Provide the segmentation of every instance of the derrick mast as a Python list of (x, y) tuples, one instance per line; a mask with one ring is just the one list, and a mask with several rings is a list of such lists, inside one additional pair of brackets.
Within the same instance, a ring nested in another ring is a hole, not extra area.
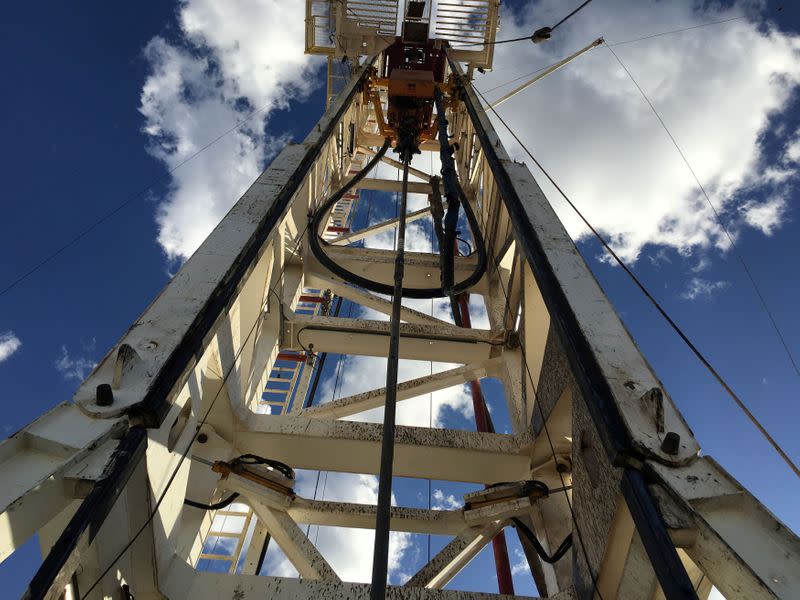
[[(503, 535), (519, 536), (540, 596), (558, 598), (706, 598), (713, 584), (729, 598), (798, 597), (800, 542), (710, 457), (702, 456), (692, 432), (616, 314), (526, 166), (511, 160), (471, 84), (478, 69), (491, 69), (500, 1), (307, 0), (306, 51), (328, 56), (328, 109), (302, 143), (288, 144), (78, 389), (72, 401), (61, 404), (2, 443), (2, 519), (0, 559), (38, 532), (45, 560), (28, 588), (27, 598), (488, 598), (485, 594), (444, 589), (483, 548), (492, 544), (500, 592), (509, 591)], [(469, 386), (477, 424), (467, 430), (395, 423), (395, 405), (451, 386)], [(310, 526), (376, 530), (375, 547), (358, 549), (364, 562), (374, 555), (372, 584), (345, 582), (308, 533)], [(331, 398), (320, 393), (325, 364), (351, 356), (386, 358), (386, 385)], [(448, 536), (449, 541), (404, 583), (386, 586), (389, 531)], [(461, 509), (391, 505), (391, 482), (398, 478), (471, 484)], [(379, 475), (377, 504), (324, 500), (302, 483), (309, 473)], [(479, 380), (500, 382), (504, 398), (493, 406), (509, 421), (509, 432), (495, 433)], [(428, 222), (432, 251), (407, 250), (403, 243), (408, 223)], [(400, 360), (448, 363), (442, 370), (400, 381)], [(278, 547), (298, 577), (265, 573), (265, 552)], [(470, 297), (485, 308), (487, 327), (471, 328)], [(396, 248), (371, 247), (363, 241), (395, 231)], [(412, 301), (441, 299), (448, 310), (425, 314)], [(378, 164), (402, 171), (402, 181), (376, 176)], [(406, 211), (411, 193), (424, 194), (427, 205)], [(345, 61), (351, 74), (343, 82), (330, 66)], [(364, 412), (383, 407), (383, 423), (366, 420)], [(373, 202), (377, 220), (362, 218)]]

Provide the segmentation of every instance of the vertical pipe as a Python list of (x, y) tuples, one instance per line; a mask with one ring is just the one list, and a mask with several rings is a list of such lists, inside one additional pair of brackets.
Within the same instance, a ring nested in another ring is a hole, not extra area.
[(404, 254), (405, 236), (409, 154), (403, 154), (403, 176), (399, 215), (397, 252), (395, 261), (394, 278), (386, 384), (386, 394), (381, 451), (379, 483), (370, 600), (384, 600), (387, 582), (392, 482), (398, 373), (400, 330), (400, 317), (404, 271)]
[[(501, 530), (492, 540), (492, 544), (495, 562), (499, 593), (513, 595), (514, 589), (508, 554), (508, 550), (504, 531)], [(473, 380), (470, 384), (477, 431), (494, 433), (494, 427), (489, 413), (486, 404), (479, 381)], [(461, 294), (457, 298), (461, 320), (460, 326), (467, 328), (472, 328), (468, 302), (466, 294)]]

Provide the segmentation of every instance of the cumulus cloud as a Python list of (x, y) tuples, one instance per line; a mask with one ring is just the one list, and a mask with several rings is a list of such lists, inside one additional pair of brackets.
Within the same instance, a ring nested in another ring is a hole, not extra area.
[[(315, 526), (308, 528), (310, 539), (336, 572), (344, 581), (357, 582), (370, 582), (371, 578), (374, 530)], [(298, 471), (296, 491), (298, 495), (331, 501), (350, 502), (377, 505), (378, 478), (372, 475), (343, 473), (321, 473), (323, 484), (317, 486), (317, 473), (310, 471)], [(393, 531), (390, 535), (389, 554), (389, 582), (400, 583), (405, 576), (401, 571), (402, 560), (412, 544), (412, 534)], [(296, 577), (297, 572), (282, 552), (274, 544), (265, 558), (267, 572), (274, 575)], [(397, 504), (393, 495), (391, 504)]]
[(766, 235), (771, 235), (781, 225), (787, 207), (785, 198), (777, 197), (761, 203), (752, 202), (747, 202), (741, 209), (745, 220), (749, 225), (759, 230)]
[(0, 364), (11, 357), (14, 353), (18, 351), (22, 344), (20, 340), (13, 331), (8, 331), (0, 334)]
[[(152, 70), (142, 89), (140, 111), (145, 119), (143, 129), (149, 139), (149, 151), (171, 171), (172, 180), (166, 197), (157, 209), (158, 240), (169, 260), (178, 261), (189, 257), (257, 176), (267, 160), (287, 141), (282, 137), (267, 136), (264, 131), (273, 109), (287, 107), (290, 99), (304, 99), (318, 83), (312, 59), (304, 53), (304, 4), (277, 0), (218, 2), (211, 0), (181, 0), (179, 14), (179, 38), (173, 42), (157, 36), (148, 43), (144, 54)], [(221, 134), (240, 123), (240, 127), (220, 138)], [(198, 151), (211, 142), (213, 146), (198, 155)]]
[(698, 277), (692, 277), (689, 281), (684, 292), (679, 296), (683, 299), (692, 301), (701, 298), (710, 298), (714, 293), (728, 288), (730, 284), (726, 281), (711, 281)]
[[(588, 6), (581, 15), (562, 26), (552, 41), (538, 45), (497, 45), (494, 71), (478, 79), (478, 88), (487, 90), (531, 70), (530, 65), (548, 65), (602, 35), (611, 43), (649, 34), (747, 14), (752, 18), (623, 45), (614, 48), (662, 116), (727, 224), (734, 228), (748, 226), (771, 232), (781, 225), (785, 212), (776, 211), (767, 198), (783, 197), (787, 183), (785, 170), (771, 168), (760, 139), (771, 119), (784, 110), (800, 79), (800, 38), (757, 20), (758, 3), (738, 2), (726, 8), (717, 3), (612, 0)], [(498, 110), (586, 215), (610, 240), (623, 259), (633, 262), (648, 245), (667, 247), (687, 255), (713, 248), (728, 249), (727, 240), (692, 176), (641, 95), (609, 51), (601, 46), (503, 104)], [(554, 0), (527, 3), (515, 16), (504, 13), (503, 39), (527, 34), (563, 11), (563, 4)], [(539, 173), (533, 171), (573, 238), (586, 238), (588, 231)], [(498, 122), (497, 129), (516, 159), (527, 158)], [(738, 209), (746, 203), (753, 218), (738, 219)], [(491, 101), (512, 88), (508, 85), (487, 95)], [(765, 230), (764, 212), (773, 217)], [(794, 157), (794, 145), (786, 154)]]
[(463, 507), (463, 501), (457, 498), (452, 494), (446, 494), (440, 489), (434, 489), (432, 496), (433, 501), (432, 506), (432, 510), (457, 510)]
[(526, 557), (520, 549), (516, 548), (514, 550), (515, 563), (511, 567), (511, 571), (512, 575), (516, 575), (524, 573), (530, 573), (530, 566), (528, 561)]
[(800, 130), (798, 130), (793, 138), (786, 144), (784, 157), (785, 157), (786, 162), (793, 163), (800, 163)]
[[(54, 365), (57, 371), (67, 380), (73, 380), (81, 383), (92, 370), (96, 366), (96, 362), (88, 356), (83, 354), (75, 355), (69, 352), (66, 345), (62, 345), (60, 356), (55, 360)], [(91, 352), (94, 348), (94, 340), (88, 344), (84, 344), (83, 347), (84, 352)]]

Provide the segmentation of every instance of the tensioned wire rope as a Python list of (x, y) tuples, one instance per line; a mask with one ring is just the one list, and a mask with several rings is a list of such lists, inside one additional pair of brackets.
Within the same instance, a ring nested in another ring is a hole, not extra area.
[(794, 358), (786, 340), (762, 292), (728, 228), (684, 152), (651, 101), (625, 64), (621, 60), (611, 47), (607, 48), (625, 72), (649, 107), (677, 151), (701, 192), (712, 212), (717, 223), (722, 229), (735, 255), (740, 263), (764, 310), (796, 374), (800, 377), (800, 368)]
[[(599, 232), (588, 220), (530, 151), (513, 130), (499, 114), (495, 108), (490, 107), (493, 113), (538, 168), (602, 245), (609, 254), (628, 276), (655, 308), (668, 324), (678, 335), (709, 372), (719, 383), (745, 415), (758, 430), (777, 453), (792, 470), (796, 476), (800, 477), (800, 470), (782, 448), (734, 391), (727, 382), (675, 321), (670, 316), (662, 305), (655, 298), (641, 281), (622, 260)], [(486, 102), (485, 96), (473, 86), (478, 95)]]
[[(677, 29), (660, 32), (639, 37), (616, 42), (605, 41), (604, 45), (611, 47), (615, 47), (651, 39), (664, 36), (726, 23), (747, 19), (747, 16), (742, 15), (736, 17), (689, 26)], [(531, 77), (557, 64), (562, 61), (540, 67), (533, 71), (510, 80), (482, 92), (486, 94), (526, 78)], [(505, 69), (502, 67), (497, 69), (492, 69), (493, 74)], [(598, 47), (590, 49), (590, 53)], [(530, 39), (528, 38), (519, 38), (522, 39)]]

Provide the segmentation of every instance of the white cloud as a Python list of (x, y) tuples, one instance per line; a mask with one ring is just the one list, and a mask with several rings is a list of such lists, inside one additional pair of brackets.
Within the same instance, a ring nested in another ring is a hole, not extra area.
[(463, 507), (463, 501), (457, 498), (452, 494), (446, 494), (440, 489), (436, 489), (433, 491), (432, 498), (433, 502), (431, 508), (434, 510), (457, 510)]
[(698, 277), (692, 277), (689, 281), (685, 290), (681, 295), (681, 298), (691, 301), (700, 298), (710, 298), (716, 292), (721, 291), (729, 287), (729, 282), (725, 281), (711, 281)]
[(776, 197), (761, 203), (756, 203), (748, 202), (741, 208), (745, 221), (751, 226), (758, 229), (767, 236), (771, 235), (781, 224), (787, 208), (785, 199), (781, 197)]
[(0, 364), (8, 359), (17, 351), (18, 351), (22, 344), (20, 340), (13, 331), (8, 331), (0, 334)]
[(156, 217), (159, 229), (158, 240), (170, 260), (180, 260), (189, 257), (257, 176), (265, 163), (287, 140), (264, 135), (264, 128), (273, 109), (287, 107), (290, 99), (303, 99), (318, 84), (311, 58), (304, 54), (304, 7), (302, 3), (274, 0), (219, 2), (211, 0), (181, 0), (179, 16), (180, 41), (172, 43), (159, 36), (151, 40), (144, 52), (152, 70), (142, 89), (140, 111), (145, 118), (144, 129), (150, 140), (149, 151), (172, 171), (221, 134), (257, 111), (242, 127), (220, 139), (213, 146), (173, 173), (167, 198), (159, 205)]
[[(498, 110), (595, 226), (602, 230), (625, 260), (635, 260), (648, 243), (673, 248), (685, 255), (713, 247), (727, 249), (727, 240), (688, 170), (642, 97), (606, 47), (599, 47), (508, 101)], [(752, 202), (751, 210), (759, 210), (759, 197), (779, 195), (787, 177), (769, 166), (759, 141), (772, 116), (784, 110), (800, 79), (800, 38), (765, 24), (760, 16), (752, 22), (746, 20), (655, 38), (614, 48), (650, 98), (676, 138), (718, 210), (729, 223), (742, 203)], [(478, 88), (488, 89), (531, 70), (530, 65), (546, 65), (570, 53), (603, 34), (609, 42), (756, 12), (758, 4), (740, 2), (726, 9), (715, 3), (612, 0), (591, 6), (559, 29), (553, 40), (540, 45), (510, 44), (497, 46), (494, 62), (497, 70), (478, 79)], [(527, 3), (513, 19), (505, 13), (502, 38), (525, 35), (564, 10), (561, 2), (552, 0)], [(539, 172), (534, 172), (573, 238), (587, 237), (587, 230)], [(499, 122), (495, 125), (515, 158), (528, 160)], [(487, 96), (492, 100), (511, 89), (510, 85)], [(733, 226), (762, 227), (747, 220)], [(781, 225), (781, 214), (770, 230)]]
[(516, 559), (515, 563), (511, 567), (511, 571), (512, 575), (516, 575), (524, 573), (530, 573), (530, 566), (526, 556), (519, 548), (514, 548), (514, 554)]
[[(61, 346), (61, 354), (56, 360), (54, 364), (55, 368), (59, 372), (68, 380), (83, 381), (86, 377), (96, 365), (96, 362), (87, 356), (72, 356), (65, 345)], [(88, 350), (94, 345), (84, 346), (84, 350)]]
[(798, 130), (793, 138), (786, 144), (784, 157), (785, 157), (786, 162), (795, 163), (800, 163), (800, 130)]
[[(362, 529), (312, 526), (309, 531), (309, 538), (335, 571), (344, 581), (357, 582), (369, 582), (371, 578), (374, 531)], [(316, 498), (328, 501), (354, 502), (364, 504), (377, 504), (378, 479), (372, 475), (343, 473), (322, 473), (322, 482), (317, 491)], [(411, 534), (393, 531), (390, 535), (389, 554), (389, 579), (391, 583), (401, 583), (403, 578), (408, 578), (401, 571), (401, 563), (412, 542)], [(282, 552), (273, 548), (265, 559), (269, 574), (281, 576), (296, 577), (297, 572)], [(317, 473), (312, 471), (298, 471), (296, 491), (301, 496), (310, 498), (315, 496)], [(392, 504), (396, 503), (393, 496)]]

